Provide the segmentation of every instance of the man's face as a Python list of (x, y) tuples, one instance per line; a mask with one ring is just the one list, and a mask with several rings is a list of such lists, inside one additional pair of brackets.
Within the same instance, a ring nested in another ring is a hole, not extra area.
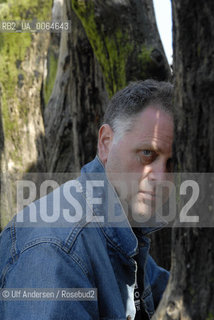
[(132, 212), (132, 216), (147, 216), (153, 213), (155, 207), (156, 195), (156, 184), (166, 179), (167, 174), (170, 170), (170, 164), (172, 153), (173, 131), (173, 118), (163, 110), (149, 106), (138, 114), (131, 130), (125, 133), (116, 143), (114, 139), (114, 134), (110, 126), (106, 125), (102, 126), (99, 133), (99, 156), (105, 167), (108, 178), (116, 190), (128, 215)]

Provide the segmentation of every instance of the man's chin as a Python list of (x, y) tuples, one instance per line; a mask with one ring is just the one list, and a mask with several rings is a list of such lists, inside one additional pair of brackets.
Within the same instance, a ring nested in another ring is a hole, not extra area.
[(142, 223), (144, 224), (150, 220), (151, 220), (152, 217), (154, 217), (155, 211), (155, 209), (153, 205), (147, 203), (141, 202), (132, 202), (131, 206), (130, 207), (129, 214), (131, 225), (135, 226)]

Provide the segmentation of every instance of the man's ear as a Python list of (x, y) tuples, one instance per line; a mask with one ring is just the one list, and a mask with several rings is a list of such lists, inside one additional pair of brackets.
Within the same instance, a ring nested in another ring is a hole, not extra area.
[(99, 157), (103, 164), (105, 166), (108, 156), (110, 150), (112, 145), (113, 139), (114, 134), (112, 129), (111, 128), (108, 124), (103, 124), (99, 130), (98, 139), (98, 153)]

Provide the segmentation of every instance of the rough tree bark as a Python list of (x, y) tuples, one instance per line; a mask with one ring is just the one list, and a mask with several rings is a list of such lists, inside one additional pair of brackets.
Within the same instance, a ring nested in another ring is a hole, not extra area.
[[(1, 87), (0, 90), (0, 166), (1, 168), (1, 164), (2, 154), (4, 150), (4, 135), (2, 123), (2, 119), (1, 104)], [(0, 181), (0, 192), (1, 190), (1, 179)]]
[[(1, 169), (2, 155), (2, 154), (4, 150), (4, 135), (2, 123), (2, 119), (1, 104), (1, 87), (0, 90), (0, 167)], [(1, 194), (2, 178), (0, 173), (0, 194)], [(0, 232), (1, 230), (1, 222), (0, 224)], [(1, 170), (0, 172), (1, 174)]]
[[(45, 66), (45, 62), (49, 40), (49, 34), (41, 33), (6, 33), (0, 32), (0, 81), (1, 117), (2, 129), (0, 142), (4, 136), (4, 148), (1, 148), (1, 165), (0, 169), (1, 175), (0, 219), (0, 225), (4, 227), (14, 214), (15, 202), (13, 196), (14, 191), (11, 185), (9, 175), (14, 178), (16, 173), (26, 172), (31, 168), (34, 170), (44, 170), (44, 150), (43, 146), (44, 126), (40, 104), (41, 97), (40, 92)], [(18, 0), (18, 1), (10, 0), (12, 1), (0, 4), (0, 21), (15, 20), (32, 20), (36, 17), (40, 21), (51, 20), (51, 9), (52, 5), (51, 1), (35, 0), (30, 2)]]
[[(214, 1), (209, 1), (173, 0), (174, 47), (175, 97), (175, 108), (176, 118), (174, 156), (177, 169), (184, 172), (214, 172), (214, 129), (213, 125), (214, 113), (214, 97), (213, 93), (214, 83)], [(203, 320), (214, 319), (214, 252), (213, 248), (214, 234), (212, 228), (175, 228), (173, 232), (173, 244), (171, 277), (162, 301), (153, 319), (164, 320)], [(213, 216), (213, 185), (212, 190), (205, 195), (203, 203), (203, 214), (207, 213), (210, 220)]]

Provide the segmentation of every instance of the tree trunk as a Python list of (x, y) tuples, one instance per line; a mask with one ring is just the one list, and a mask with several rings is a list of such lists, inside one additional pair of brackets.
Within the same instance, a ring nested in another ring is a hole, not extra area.
[[(213, 124), (214, 114), (214, 97), (213, 93), (214, 83), (214, 22), (213, 18), (214, 12), (214, 1), (207, 1), (175, 0), (173, 4), (174, 43), (175, 101), (175, 113), (176, 117), (174, 155), (177, 170), (185, 172), (214, 172), (214, 128)], [(174, 228), (173, 235), (172, 264), (170, 281), (161, 303), (153, 319), (164, 320), (168, 319), (179, 320), (195, 320), (214, 319), (214, 255), (213, 246), (214, 234), (212, 228)], [(213, 185), (212, 190), (206, 193), (203, 200), (203, 215), (207, 214), (210, 222), (212, 221), (213, 211), (213, 191)]]
[[(4, 135), (2, 121), (1, 103), (1, 86), (0, 88), (0, 167), (1, 169), (2, 155), (2, 154), (4, 150)], [(2, 175), (0, 170), (0, 194), (1, 196), (2, 182)], [(0, 223), (1, 221), (1, 198), (0, 200)], [(0, 224), (0, 233), (1, 231), (1, 222)]]
[(136, 0), (131, 3), (126, 0), (118, 2), (113, 0), (105, 2), (96, 0), (78, 0), (64, 2), (64, 18), (72, 20), (72, 33), (62, 33), (60, 49), (60, 55), (55, 85), (50, 99), (45, 111), (46, 143), (48, 171), (78, 171), (81, 166), (93, 158), (96, 153), (96, 145), (98, 128), (109, 97), (118, 90), (125, 86), (129, 81), (151, 77), (159, 79), (167, 79), (170, 75), (169, 67), (164, 54), (155, 22), (154, 12), (151, 0), (140, 1)]
[(47, 170), (51, 172), (78, 172), (82, 164), (88, 162), (94, 157), (96, 150), (97, 129), (107, 101), (107, 95), (101, 70), (92, 49), (79, 20), (71, 10), (70, 3), (64, 3), (64, 20), (72, 20), (72, 29), (71, 33), (64, 32), (61, 37), (59, 61), (55, 84), (48, 104), (45, 108), (44, 114), (46, 133), (46, 152)]
[[(14, 186), (10, 183), (16, 179), (15, 174), (30, 171), (42, 171), (45, 169), (44, 148), (44, 126), (40, 103), (41, 97), (41, 86), (45, 68), (45, 62), (49, 41), (49, 33), (13, 33), (1, 32), (0, 37), (0, 55), (1, 117), (2, 129), (0, 141), (1, 141), (1, 165), (0, 169), (1, 175), (0, 219), (1, 227), (5, 226), (14, 214), (16, 207), (16, 202), (14, 198)], [(51, 21), (51, 13), (52, 1), (34, 0), (30, 2), (11, 0), (10, 3), (2, 3), (0, 6), (0, 17), (1, 21), (14, 20), (32, 20), (36, 18), (40, 21)]]
[[(4, 150), (4, 135), (2, 122), (2, 118), (1, 103), (1, 87), (0, 90), (0, 167), (1, 169), (1, 164), (2, 154)], [(0, 181), (0, 192), (1, 190), (1, 179)]]

